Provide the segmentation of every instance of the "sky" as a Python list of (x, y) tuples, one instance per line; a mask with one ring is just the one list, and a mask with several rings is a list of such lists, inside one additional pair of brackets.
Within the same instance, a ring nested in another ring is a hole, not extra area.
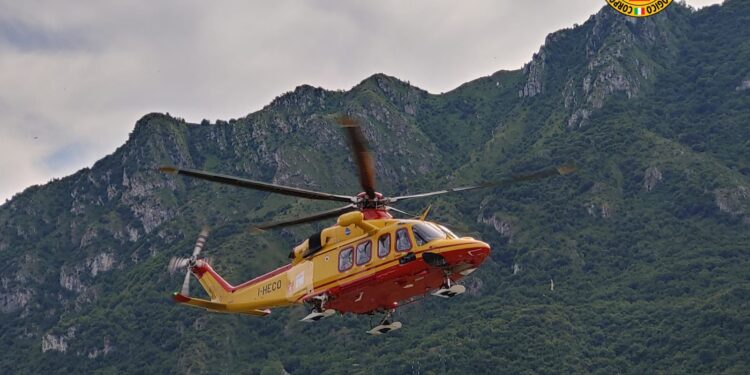
[[(374, 73), (386, 73), (433, 93), (447, 92), (465, 82), (496, 72), (521, 68), (542, 45), (546, 34), (581, 23), (606, 4), (604, 0), (560, 0), (468, 0), (459, 2), (443, 0), (344, 0), (205, 1), (185, 0), (111, 2), (88, 0), (60, 1), (0, 0), (0, 203), (29, 186), (65, 176), (91, 165), (123, 144), (139, 118), (150, 112), (166, 112), (191, 122), (242, 117), (263, 107), (276, 97), (302, 84), (347, 90)], [(721, 2), (717, 0), (687, 0), (688, 4), (696, 8)]]

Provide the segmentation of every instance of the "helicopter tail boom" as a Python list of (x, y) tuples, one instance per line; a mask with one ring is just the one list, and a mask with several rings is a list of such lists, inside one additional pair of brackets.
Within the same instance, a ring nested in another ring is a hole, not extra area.
[(197, 278), (209, 297), (209, 301), (193, 298), (183, 293), (175, 293), (173, 298), (176, 302), (204, 308), (212, 311), (245, 313), (253, 315), (267, 315), (267, 308), (289, 305), (294, 302), (287, 297), (288, 277), (286, 273), (291, 266), (285, 266), (236, 286), (230, 284), (214, 271), (208, 262), (200, 260), (189, 270)]
[(226, 304), (185, 296), (176, 292), (173, 296), (175, 302), (195, 307), (203, 308), (207, 310), (215, 312), (234, 313), (239, 313), (256, 316), (267, 316), (272, 312), (268, 309), (256, 309), (248, 304)]

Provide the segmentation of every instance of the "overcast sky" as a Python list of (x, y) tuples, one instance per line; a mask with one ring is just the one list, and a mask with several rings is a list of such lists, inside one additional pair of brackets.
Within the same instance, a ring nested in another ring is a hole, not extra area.
[[(29, 186), (72, 173), (95, 162), (125, 142), (137, 119), (149, 112), (165, 112), (193, 121), (238, 118), (261, 108), (277, 96), (305, 83), (330, 89), (348, 89), (370, 75), (380, 72), (392, 75), (434, 93), (447, 92), (462, 83), (504, 69), (519, 69), (538, 49), (548, 33), (583, 22), (605, 4), (605, 0), (470, 0), (457, 2), (442, 0), (385, 0), (357, 1), (312, 0), (232, 1), (129, 1), (125, 2), (0, 0), (0, 203)], [(687, 0), (694, 8), (721, 2), (717, 0)]]

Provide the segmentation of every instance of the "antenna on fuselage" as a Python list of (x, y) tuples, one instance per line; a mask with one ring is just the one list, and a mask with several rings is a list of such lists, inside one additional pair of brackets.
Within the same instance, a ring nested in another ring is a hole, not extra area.
[(426, 207), (426, 208), (422, 213), (421, 215), (420, 213), (419, 220), (420, 220), (424, 221), (429, 213), (431, 209), (431, 204)]

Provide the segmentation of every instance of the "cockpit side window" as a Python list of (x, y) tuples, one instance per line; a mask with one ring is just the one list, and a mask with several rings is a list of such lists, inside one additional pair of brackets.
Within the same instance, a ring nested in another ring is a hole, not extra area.
[(417, 245), (421, 246), (430, 242), (434, 240), (441, 239), (445, 239), (447, 235), (439, 229), (432, 226), (424, 223), (418, 223), (413, 225), (413, 229), (414, 235)]
[(348, 248), (341, 250), (339, 254), (339, 271), (343, 272), (349, 269), (353, 266), (354, 261), (353, 247), (348, 247)]
[(372, 256), (372, 242), (368, 240), (368, 241), (358, 244), (356, 248), (356, 256), (355, 260), (357, 265), (363, 265), (369, 262)]
[(411, 240), (409, 237), (408, 232), (406, 228), (401, 228), (396, 231), (396, 251), (403, 252), (411, 250), (412, 246)]
[(391, 243), (391, 237), (390, 232), (379, 237), (378, 242), (378, 257), (383, 258), (389, 255), (390, 251)]

